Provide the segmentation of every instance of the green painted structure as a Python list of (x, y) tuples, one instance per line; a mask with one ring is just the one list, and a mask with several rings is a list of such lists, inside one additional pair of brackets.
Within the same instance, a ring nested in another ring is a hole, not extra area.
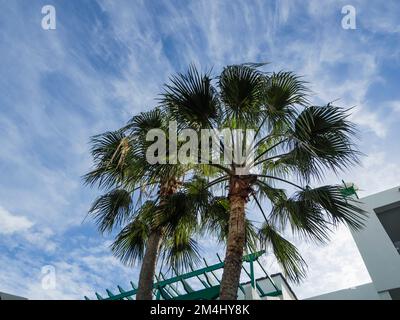
[[(153, 293), (156, 300), (214, 300), (219, 297), (220, 285), (220, 280), (214, 271), (224, 268), (224, 263), (218, 254), (219, 263), (208, 265), (204, 258), (205, 267), (195, 270), (190, 267), (191, 272), (180, 274), (173, 270), (175, 276), (167, 279), (161, 272), (156, 278), (157, 281), (153, 283)], [(249, 254), (243, 257), (243, 263), (242, 267), (246, 274), (250, 279), (251, 287), (255, 289), (260, 297), (273, 296), (278, 296), (282, 294), (272, 279), (265, 270), (258, 259), (258, 258), (266, 252), (264, 250)], [(137, 292), (137, 286), (132, 282), (130, 282), (132, 289), (124, 290), (121, 286), (117, 286), (119, 293), (114, 293), (106, 288), (106, 298), (96, 292), (95, 294), (98, 300), (133, 300)], [(255, 279), (254, 266), (256, 262), (274, 287), (274, 291), (270, 292), (266, 292), (257, 284), (257, 280)], [(200, 282), (203, 288), (196, 290), (187, 281), (196, 277)], [(245, 294), (242, 282), (238, 288)], [(246, 269), (245, 264), (249, 264), (249, 270)], [(90, 300), (86, 295), (85, 300)], [(178, 284), (182, 288), (178, 289)]]
[(341, 190), (342, 195), (346, 198), (347, 197), (351, 197), (349, 196), (355, 195), (357, 199), (359, 198), (357, 192), (357, 191), (354, 185), (346, 185), (346, 184), (342, 179), (342, 182), (344, 186)]

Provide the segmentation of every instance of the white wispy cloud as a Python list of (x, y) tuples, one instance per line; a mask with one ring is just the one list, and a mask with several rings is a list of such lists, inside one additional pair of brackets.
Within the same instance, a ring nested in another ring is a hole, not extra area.
[(15, 233), (24, 232), (31, 228), (33, 226), (33, 222), (30, 221), (27, 217), (15, 215), (12, 214), (8, 211), (2, 207), (0, 205), (0, 234), (5, 234), (7, 235)]
[[(129, 290), (130, 286), (129, 281), (137, 279), (137, 273), (129, 268), (122, 266), (120, 262), (113, 258), (109, 253), (108, 243), (101, 243), (101, 241), (90, 241), (84, 237), (79, 240), (85, 242), (69, 251), (61, 248), (59, 256), (52, 259), (47, 259), (40, 257), (31, 260), (31, 256), (24, 254), (17, 254), (12, 257), (2, 254), (0, 257), (0, 264), (2, 271), (0, 274), (0, 288), (2, 291), (11, 292), (28, 298), (37, 300), (54, 299), (77, 299), (82, 300), (84, 295), (96, 300), (95, 291), (97, 291), (104, 296), (106, 296), (105, 289), (108, 288), (112, 291), (117, 292), (117, 283)], [(55, 286), (46, 286), (46, 277), (49, 269), (55, 272), (51, 274), (55, 282)]]

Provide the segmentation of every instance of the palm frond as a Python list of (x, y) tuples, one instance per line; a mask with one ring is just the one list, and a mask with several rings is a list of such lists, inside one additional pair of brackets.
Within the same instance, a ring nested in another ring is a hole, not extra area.
[(278, 233), (272, 226), (266, 223), (259, 229), (259, 237), (260, 241), (265, 248), (272, 247), (273, 252), (278, 262), (281, 266), (284, 271), (285, 275), (291, 280), (298, 283), (306, 276), (307, 265), (294, 245), (287, 240)]
[(275, 225), (279, 225), (282, 230), (289, 224), (295, 234), (300, 235), (306, 239), (324, 243), (329, 240), (329, 232), (340, 223), (344, 223), (354, 230), (358, 230), (363, 227), (366, 216), (366, 212), (359, 208), (353, 200), (349, 199), (345, 199), (341, 192), (341, 186), (334, 186), (328, 185), (312, 189), (308, 187), (295, 193), (294, 197), (287, 199), (281, 199), (273, 204), (273, 208), (271, 214), (271, 220)]
[(297, 198), (301, 201), (306, 202), (306, 201), (315, 203), (320, 209), (325, 211), (328, 218), (334, 226), (340, 223), (346, 223), (351, 228), (355, 230), (360, 230), (364, 225), (365, 220), (367, 216), (367, 212), (366, 212), (358, 206), (356, 201), (343, 196), (341, 191), (342, 187), (338, 185), (326, 185), (314, 189), (308, 188), (297, 192)]
[(116, 237), (114, 241), (111, 246), (111, 249), (114, 255), (121, 260), (121, 262), (127, 265), (132, 266), (138, 261), (142, 261), (144, 254), (147, 240), (149, 236), (150, 230), (149, 226), (144, 220), (139, 217), (137, 217), (122, 229)]
[(155, 108), (149, 111), (142, 112), (134, 116), (123, 129), (125, 131), (129, 131), (130, 135), (139, 138), (144, 138), (149, 130), (158, 128), (163, 129), (165, 128), (165, 123), (164, 121), (166, 116), (160, 108)]
[(132, 203), (131, 194), (127, 190), (121, 189), (115, 189), (97, 198), (92, 205), (89, 211), (89, 214), (92, 215), (95, 220), (100, 232), (111, 231), (114, 227), (119, 226), (125, 222), (132, 214)]
[(265, 81), (265, 77), (263, 73), (254, 67), (246, 65), (232, 65), (224, 68), (219, 78), (218, 86), (220, 90), (221, 98), (224, 104), (224, 114), (229, 123), (229, 126), (233, 128), (240, 128), (244, 125), (248, 129), (250, 125), (254, 126), (258, 123), (262, 101), (262, 92)]
[(118, 130), (119, 131), (108, 132), (92, 137), (91, 142), (91, 152), (94, 164), (94, 169), (88, 173), (83, 177), (85, 184), (92, 185), (98, 183), (99, 187), (109, 188), (123, 181), (127, 173), (127, 169), (134, 167), (134, 162), (133, 149), (126, 135), (122, 131)]
[(307, 201), (301, 201), (295, 198), (291, 198), (287, 199), (281, 198), (273, 204), (270, 217), (270, 222), (280, 230), (285, 230), (288, 224), (294, 234), (306, 240), (310, 240), (317, 243), (326, 243), (329, 239), (329, 233), (331, 230), (332, 225), (326, 218), (321, 210), (315, 203)]
[(184, 272), (190, 270), (190, 267), (196, 266), (200, 261), (200, 251), (199, 246), (196, 240), (192, 238), (192, 234), (184, 227), (182, 228), (176, 228), (172, 236), (168, 237), (163, 243), (162, 260), (166, 262), (170, 266), (174, 268), (178, 272)]
[(305, 85), (307, 83), (298, 76), (291, 72), (282, 72), (274, 73), (268, 77), (268, 81), (266, 82), (264, 94), (264, 102), (266, 105), (266, 115), (271, 123), (272, 120), (276, 126), (278, 120), (283, 120), (288, 122), (291, 117), (295, 114), (296, 106), (306, 106), (308, 103), (308, 95), (309, 91)]
[(312, 106), (307, 108), (299, 114), (294, 123), (294, 128), (291, 139), (293, 145), (293, 149), (286, 160), (297, 166), (307, 174), (321, 175), (323, 171), (320, 167), (327, 167), (335, 172), (339, 169), (343, 169), (357, 163), (360, 153), (356, 150), (352, 139), (356, 133), (354, 124), (347, 120), (349, 115), (346, 110), (334, 106), (328, 105), (322, 107)]
[(170, 79), (170, 84), (166, 84), (164, 93), (162, 94), (161, 103), (172, 117), (177, 120), (179, 124), (188, 127), (209, 127), (211, 121), (218, 119), (219, 104), (220, 104), (217, 93), (212, 84), (209, 74), (201, 74), (194, 65), (191, 65), (187, 73), (174, 75)]
[(255, 195), (259, 197), (261, 200), (266, 199), (267, 199), (273, 204), (278, 203), (283, 200), (287, 199), (286, 191), (285, 189), (277, 188), (274, 187), (261, 180), (257, 180), (255, 184), (257, 187), (255, 191)]

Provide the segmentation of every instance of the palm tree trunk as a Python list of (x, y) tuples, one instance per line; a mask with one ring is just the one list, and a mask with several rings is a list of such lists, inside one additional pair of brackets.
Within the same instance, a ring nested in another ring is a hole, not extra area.
[[(154, 279), (158, 256), (162, 240), (162, 230), (159, 228), (153, 230), (150, 234), (146, 244), (146, 248), (142, 263), (139, 277), (138, 290), (136, 296), (136, 300), (152, 300), (152, 296), (153, 286)], [(170, 179), (160, 185), (159, 193), (161, 198), (160, 205), (164, 202), (166, 197), (172, 194), (176, 191), (178, 183), (176, 179), (170, 177)]]
[(142, 263), (139, 277), (138, 290), (136, 296), (136, 300), (152, 300), (153, 283), (157, 261), (159, 251), (161, 243), (161, 238), (162, 238), (160, 230), (155, 230), (150, 233), (147, 243), (145, 252)]
[(220, 293), (220, 300), (236, 300), (240, 279), (242, 264), (242, 259), (245, 242), (245, 198), (239, 195), (232, 195), (230, 198), (230, 207), (229, 230), (226, 251), (224, 269), (221, 282)]

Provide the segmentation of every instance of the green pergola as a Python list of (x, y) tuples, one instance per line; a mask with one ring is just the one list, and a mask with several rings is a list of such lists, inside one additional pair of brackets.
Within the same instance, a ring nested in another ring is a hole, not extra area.
[[(160, 272), (153, 285), (153, 293), (156, 300), (214, 300), (219, 297), (220, 285), (220, 280), (215, 271), (224, 268), (224, 263), (218, 254), (217, 255), (219, 262), (210, 266), (204, 258), (205, 267), (195, 270), (190, 267), (191, 272), (180, 274), (173, 269), (174, 277), (166, 278), (164, 274)], [(278, 296), (282, 294), (272, 279), (265, 270), (258, 258), (266, 252), (264, 251), (260, 251), (243, 256), (243, 263), (242, 267), (246, 275), (250, 280), (250, 284), (260, 297), (273, 296)], [(96, 292), (95, 294), (98, 300), (133, 300), (137, 292), (137, 286), (132, 282), (130, 282), (132, 289), (124, 290), (121, 286), (117, 286), (119, 293), (114, 293), (110, 290), (106, 288), (106, 298)], [(275, 290), (266, 293), (257, 282), (255, 277), (254, 266), (257, 263), (266, 276), (262, 279), (268, 278)], [(196, 278), (203, 287), (199, 289), (195, 289), (190, 285), (189, 280)], [(240, 291), (244, 294), (244, 282), (239, 285)], [(249, 271), (246, 267), (245, 264), (249, 264)], [(86, 295), (85, 300), (90, 300)]]

